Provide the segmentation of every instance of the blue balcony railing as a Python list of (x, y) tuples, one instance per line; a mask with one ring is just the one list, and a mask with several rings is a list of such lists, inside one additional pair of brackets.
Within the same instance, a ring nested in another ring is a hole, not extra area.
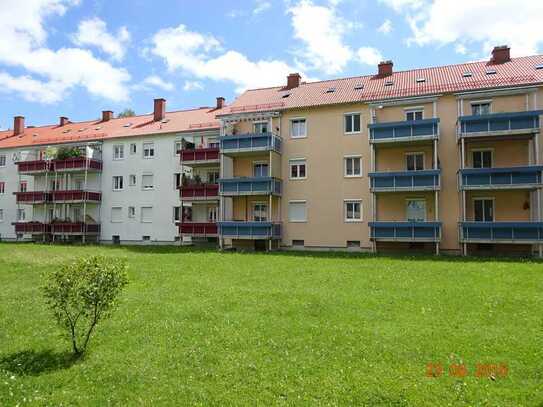
[(436, 170), (407, 171), (397, 172), (377, 172), (369, 173), (372, 191), (377, 192), (413, 191), (436, 190), (440, 189), (440, 169)]
[(282, 146), (282, 141), (280, 137), (272, 133), (251, 133), (239, 135), (225, 136), (220, 138), (220, 148), (222, 153), (227, 154), (233, 154), (238, 153), (274, 151), (280, 154)]
[(460, 185), (461, 189), (509, 189), (534, 188), (542, 185), (542, 176), (543, 166), (527, 166), (525, 167), (495, 168), (475, 168), (463, 169), (459, 171), (460, 177)]
[(460, 222), (460, 238), (462, 242), (471, 242), (522, 243), (528, 244), (531, 243), (543, 243), (543, 222)]
[(371, 238), (375, 240), (390, 241), (399, 241), (414, 242), (418, 241), (435, 242), (440, 241), (442, 224), (441, 222), (394, 222), (378, 221), (369, 223), (370, 228)]
[(370, 131), (370, 142), (376, 143), (395, 142), (434, 139), (439, 138), (439, 118), (429, 119), (409, 121), (390, 122), (369, 124), (368, 127)]
[(241, 239), (248, 239), (252, 240), (261, 239), (281, 239), (281, 223), (273, 222), (256, 222), (234, 221), (223, 221), (218, 223), (219, 227), (219, 235), (224, 238)]
[(458, 118), (460, 136), (489, 135), (528, 133), (538, 131), (540, 126), (540, 121), (539, 117), (543, 112), (539, 110), (527, 111), (504, 113), (498, 113), (482, 115), (464, 116)]
[(276, 178), (270, 177), (236, 177), (234, 178), (224, 178), (219, 180), (219, 191), (220, 195), (227, 196), (252, 195), (265, 195), (270, 194), (277, 195), (281, 195), (282, 191), (282, 181)]

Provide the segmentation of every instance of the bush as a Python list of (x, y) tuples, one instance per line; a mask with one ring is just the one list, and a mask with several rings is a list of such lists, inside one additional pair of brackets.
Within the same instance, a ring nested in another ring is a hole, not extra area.
[(57, 322), (61, 328), (65, 329), (66, 335), (71, 341), (74, 354), (78, 357), (85, 352), (91, 336), (97, 324), (111, 315), (117, 304), (117, 298), (128, 281), (126, 272), (127, 268), (125, 260), (98, 256), (81, 258), (73, 262), (66, 264), (59, 269), (46, 276), (43, 292), (48, 305), (51, 309)]
[(65, 160), (71, 158), (77, 158), (81, 156), (82, 155), (81, 151), (77, 148), (73, 147), (61, 147), (57, 150), (55, 158), (59, 160)]

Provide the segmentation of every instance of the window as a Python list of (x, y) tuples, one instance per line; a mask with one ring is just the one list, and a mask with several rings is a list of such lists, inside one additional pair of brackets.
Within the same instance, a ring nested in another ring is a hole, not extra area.
[(360, 113), (347, 113), (349, 114), (345, 114), (345, 126), (344, 130), (345, 134), (353, 134), (360, 133), (361, 129), (361, 117)]
[(114, 191), (118, 191), (123, 190), (124, 187), (123, 182), (123, 176), (113, 176), (113, 189)]
[(492, 150), (475, 150), (477, 151), (472, 151), (473, 167), (474, 168), (491, 168), (492, 166)]
[(137, 147), (136, 143), (131, 143), (130, 146), (130, 154), (133, 155), (137, 153)]
[(493, 222), (494, 220), (493, 211), (494, 213), (494, 200), (489, 198), (475, 198), (474, 201), (474, 218), (476, 222)]
[(476, 103), (472, 103), (471, 105), (472, 111), (472, 115), (483, 115), (490, 114), (491, 110), (491, 103), (489, 102), (480, 102)]
[(268, 164), (266, 163), (260, 163), (256, 162), (254, 163), (253, 164), (253, 176), (256, 177), (267, 177), (268, 175)]
[(422, 120), (423, 118), (423, 110), (421, 109), (408, 109), (410, 110), (406, 110), (405, 113), (406, 121)]
[(115, 160), (119, 160), (124, 159), (124, 145), (114, 145), (113, 148), (113, 159)]
[(288, 205), (288, 210), (289, 222), (307, 222), (307, 208), (306, 201), (290, 201)]
[(0, 222), (3, 222), (4, 220), (4, 210), (2, 209), (0, 209)]
[(154, 143), (143, 143), (143, 157), (146, 158), (154, 158), (155, 154), (155, 152)]
[(218, 183), (219, 177), (220, 179), (220, 175), (219, 171), (211, 171), (207, 173), (207, 182), (211, 184)]
[(349, 156), (344, 158), (345, 167), (344, 169), (344, 173), (345, 177), (358, 177), (362, 176), (361, 169), (361, 157), (357, 156)]
[(129, 186), (135, 186), (137, 182), (137, 178), (135, 174), (131, 174), (130, 176), (129, 174)]
[(146, 174), (142, 175), (142, 189), (145, 190), (150, 190), (154, 189), (154, 178), (153, 174)]
[(179, 189), (181, 187), (182, 183), (182, 174), (180, 173), (174, 173), (174, 183), (173, 185), (175, 190)]
[(267, 205), (266, 203), (254, 203), (253, 206), (253, 220), (256, 222), (266, 222), (267, 220), (267, 214), (268, 210)]
[(5, 194), (5, 182), (0, 182), (0, 194)]
[(255, 133), (268, 133), (268, 127), (269, 123), (267, 122), (258, 122), (253, 124), (253, 129)]
[(211, 223), (217, 222), (218, 216), (218, 207), (216, 206), (212, 207), (209, 207), (208, 210), (208, 222), (213, 222)]
[(28, 184), (27, 181), (21, 181), (20, 184), (19, 188), (19, 192), (27, 192), (28, 188)]
[(50, 183), (50, 190), (54, 191), (59, 190), (61, 190), (61, 182), (60, 180), (54, 181), (56, 180), (51, 180)]
[(150, 241), (150, 236), (146, 235), (144, 236), (142, 236), (142, 241)]
[(173, 208), (173, 222), (176, 223), (181, 221), (181, 208), (180, 206), (176, 206), (174, 207)]
[(182, 149), (182, 141), (180, 140), (176, 140), (174, 143), (174, 155), (179, 155), (179, 153)]
[(422, 222), (426, 221), (426, 201), (422, 199), (409, 199), (406, 203), (406, 220), (409, 222)]
[(74, 185), (74, 189), (79, 190), (83, 190), (84, 188), (85, 182), (84, 178), (74, 178), (74, 182), (73, 180)]
[(306, 177), (306, 160), (304, 159), (291, 159), (290, 161), (289, 159), (290, 173), (290, 179), (305, 179)]
[(114, 223), (118, 223), (122, 222), (122, 207), (112, 207), (111, 210), (111, 222)]
[(129, 206), (128, 209), (128, 218), (135, 218), (136, 214), (136, 210), (134, 206)]
[(306, 131), (306, 119), (292, 119), (290, 123), (290, 132), (291, 138), (304, 138), (307, 136)]
[(0, 155), (0, 167), (5, 167), (6, 165), (6, 155)]
[(361, 200), (345, 200), (344, 202), (345, 222), (359, 222), (362, 220), (361, 209)]
[(153, 213), (153, 207), (149, 206), (150, 207), (141, 207), (141, 222), (144, 223), (152, 223)]
[(413, 171), (424, 170), (424, 153), (409, 153), (407, 154), (406, 155), (406, 167), (407, 171)]
[(303, 240), (292, 240), (292, 246), (297, 247), (304, 247), (305, 245), (305, 241)]
[(346, 244), (347, 248), (360, 248), (361, 244), (360, 245), (360, 241), (347, 241)]
[(119, 245), (120, 243), (120, 236), (118, 235), (113, 235), (112, 238), (112, 243), (115, 245)]
[(26, 220), (26, 214), (25, 209), (17, 209), (17, 221), (22, 222)]

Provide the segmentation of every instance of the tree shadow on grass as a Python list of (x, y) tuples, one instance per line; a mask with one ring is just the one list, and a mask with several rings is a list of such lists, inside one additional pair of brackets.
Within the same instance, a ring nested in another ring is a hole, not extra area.
[(55, 352), (51, 350), (36, 351), (32, 350), (26, 350), (3, 356), (0, 356), (0, 368), (17, 375), (28, 375), (35, 376), (51, 372), (69, 368), (82, 359), (69, 352)]

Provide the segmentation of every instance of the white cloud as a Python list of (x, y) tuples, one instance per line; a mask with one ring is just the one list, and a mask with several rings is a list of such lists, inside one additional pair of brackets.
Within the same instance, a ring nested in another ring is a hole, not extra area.
[(466, 48), (463, 44), (456, 44), (455, 47), (455, 52), (459, 54), (464, 55), (467, 53), (467, 49)]
[(23, 76), (15, 77), (5, 72), (0, 72), (0, 92), (7, 93), (15, 93), (22, 98), (29, 101), (39, 100), (43, 103), (52, 103), (60, 101), (62, 96), (58, 93), (56, 84), (52, 82), (45, 83), (34, 79), (29, 76)]
[[(10, 0), (2, 0), (0, 11), (0, 64), (14, 67), (26, 71), (23, 76), (15, 77), (5, 74), (2, 81), (13, 91), (22, 91), (26, 89), (28, 93), (24, 98), (46, 103), (58, 102), (69, 89), (78, 86), (84, 87), (92, 94), (112, 100), (119, 101), (128, 99), (127, 83), (130, 79), (128, 72), (96, 57), (88, 50), (77, 48), (62, 48), (55, 50), (46, 47), (47, 32), (44, 28), (46, 18), (55, 15), (63, 15), (69, 6), (76, 4), (78, 0), (34, 0), (30, 1)], [(56, 98), (50, 94), (50, 90), (56, 93)]]
[(380, 32), (384, 34), (387, 34), (391, 32), (392, 30), (392, 24), (391, 20), (387, 19), (381, 24), (382, 25), (378, 28), (378, 32)]
[[(516, 56), (536, 53), (543, 42), (543, 30), (541, 30), (541, 21), (543, 17), (543, 2), (530, 0), (458, 0), (454, 1), (446, 0), (422, 0), (416, 1), (382, 0), (386, 3), (400, 12), (404, 13), (411, 27), (412, 35), (408, 42), (422, 46), (430, 44), (443, 45), (452, 44), (460, 41), (464, 47), (476, 48), (481, 52), (488, 53), (494, 45), (509, 44), (512, 49), (512, 54)], [(425, 7), (419, 7), (421, 2)]]
[(115, 36), (107, 31), (106, 23), (102, 20), (98, 18), (93, 18), (80, 22), (77, 33), (73, 37), (74, 43), (79, 46), (83, 46), (88, 45), (97, 47), (117, 60), (122, 60), (125, 54), (127, 45), (130, 40), (130, 34), (126, 27), (121, 27)]
[(258, 15), (265, 12), (266, 11), (271, 8), (271, 4), (269, 1), (261, 0), (257, 0), (256, 3), (255, 7), (252, 12), (253, 15)]
[(370, 65), (376, 65), (380, 62), (384, 60), (384, 59), (381, 53), (378, 49), (371, 47), (361, 47), (357, 52), (358, 59), (360, 63)]
[(335, 8), (336, 2), (329, 3), (329, 7), (316, 5), (311, 0), (302, 0), (287, 11), (291, 16), (291, 22), (294, 29), (294, 37), (302, 41), (304, 45), (298, 60), (308, 61), (308, 67), (330, 74), (341, 72), (352, 57), (352, 50), (344, 44), (343, 37), (345, 33), (352, 25), (337, 15)]
[(188, 91), (192, 91), (205, 89), (202, 83), (197, 81), (186, 81), (184, 85), (183, 90)]
[(286, 82), (286, 75), (297, 70), (281, 60), (265, 60), (251, 61), (244, 55), (234, 50), (224, 50), (219, 41), (213, 36), (190, 31), (182, 24), (177, 27), (162, 29), (155, 34), (152, 39), (153, 48), (149, 52), (162, 58), (170, 71), (180, 70), (200, 79), (211, 79), (217, 81), (226, 81), (233, 82), (237, 87), (237, 91), (242, 91), (249, 88), (278, 85)]
[(139, 90), (148, 91), (154, 89), (158, 89), (170, 92), (174, 90), (174, 85), (170, 82), (164, 80), (156, 74), (148, 76), (142, 81), (138, 84), (134, 85), (132, 88), (135, 90), (141, 91)]

